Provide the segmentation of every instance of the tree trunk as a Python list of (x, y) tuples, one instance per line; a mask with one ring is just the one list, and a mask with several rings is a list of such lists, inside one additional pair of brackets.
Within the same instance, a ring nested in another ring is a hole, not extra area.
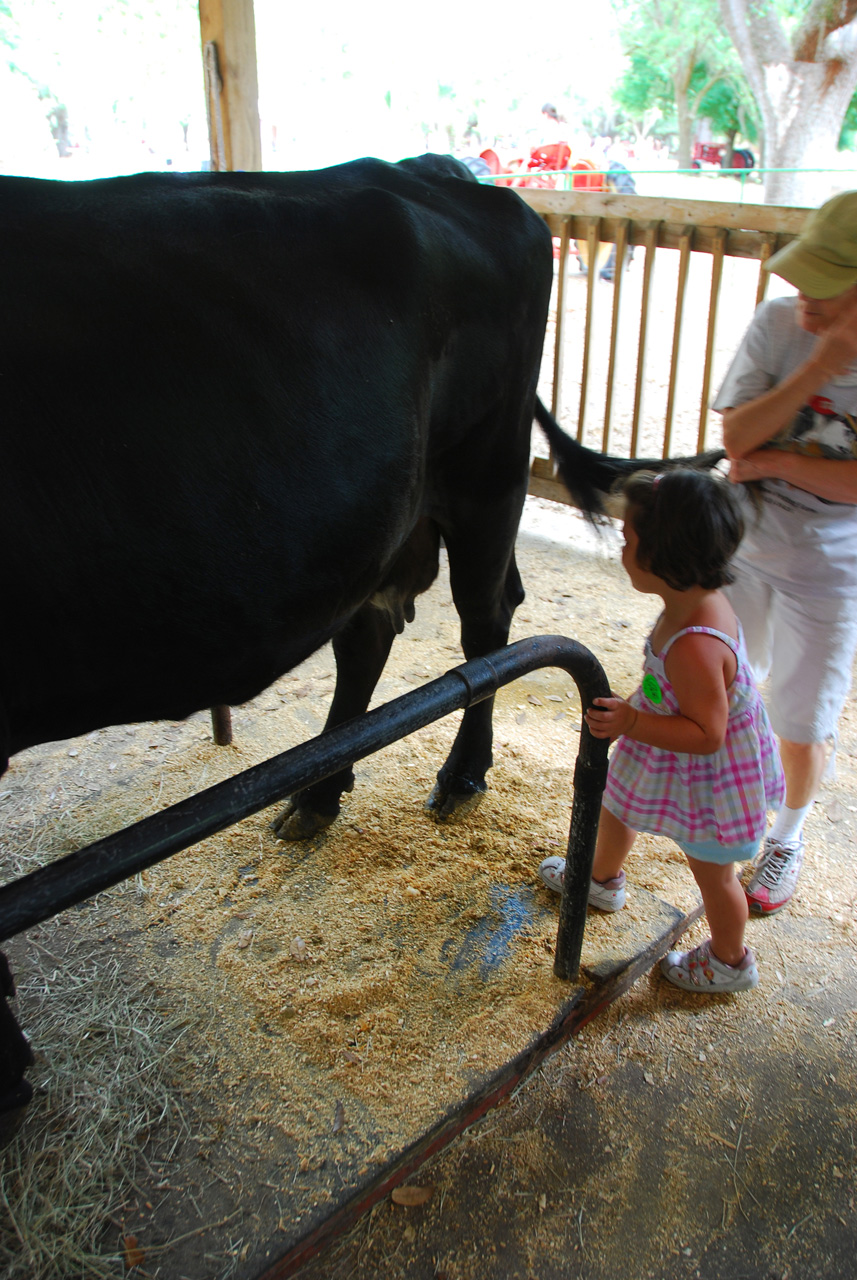
[[(720, 0), (724, 22), (738, 53), (762, 119), (764, 146), (763, 168), (774, 170), (790, 170), (826, 167), (826, 159), (838, 140), (846, 111), (857, 86), (857, 0), (843, 0), (832, 7), (827, 0), (812, 0), (791, 45), (771, 4), (754, 4), (747, 0)], [(816, 206), (826, 197), (830, 185), (823, 174), (776, 172), (765, 175), (765, 203)]]
[(691, 169), (692, 140), (692, 122), (687, 103), (686, 97), (677, 96), (676, 102), (678, 129), (678, 169)]
[(793, 127), (779, 137), (774, 137), (769, 145), (765, 163), (766, 168), (774, 171), (764, 174), (764, 203), (775, 205), (816, 207), (820, 202), (819, 192), (825, 190), (824, 185), (820, 180), (824, 175), (790, 172), (795, 169), (817, 166), (818, 147), (814, 144), (825, 142), (827, 131), (813, 128), (813, 121), (803, 120), (803, 128)]
[[(764, 128), (762, 122), (759, 121), (755, 148), (756, 154), (756, 163), (759, 168), (764, 167), (765, 144), (764, 137)], [(739, 131), (742, 137), (749, 140), (749, 134), (746, 114), (743, 107), (739, 104), (737, 108), (737, 112), (739, 124)]]
[(827, 166), (829, 153), (835, 145), (857, 81), (857, 68), (842, 67), (834, 82), (826, 87), (824, 82), (829, 73), (824, 65), (801, 62), (777, 68), (777, 92), (770, 93), (765, 114), (766, 168), (780, 171), (768, 173), (765, 178), (765, 203), (814, 207), (825, 199), (829, 182), (825, 174), (787, 172), (798, 169), (819, 169)]
[(676, 106), (678, 129), (678, 168), (690, 170), (691, 166), (692, 142), (692, 130), (695, 116), (691, 113), (688, 97), (688, 93), (693, 67), (693, 57), (688, 57), (683, 65), (677, 67), (672, 76)]

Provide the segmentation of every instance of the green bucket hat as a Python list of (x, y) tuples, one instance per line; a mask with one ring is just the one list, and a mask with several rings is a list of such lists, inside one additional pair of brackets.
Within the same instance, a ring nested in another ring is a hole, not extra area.
[(799, 236), (771, 257), (764, 265), (765, 269), (780, 276), (809, 297), (821, 300), (836, 297), (857, 283), (857, 191), (848, 191), (833, 197), (811, 215)]

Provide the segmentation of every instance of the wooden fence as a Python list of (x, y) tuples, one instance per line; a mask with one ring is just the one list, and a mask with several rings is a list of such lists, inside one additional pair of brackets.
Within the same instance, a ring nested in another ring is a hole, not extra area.
[[(758, 302), (765, 296), (771, 274), (761, 269), (766, 260), (800, 231), (810, 211), (804, 209), (636, 197), (618, 194), (521, 188), (518, 194), (544, 217), (554, 237), (557, 264), (554, 298), (540, 391), (568, 432), (597, 448), (634, 456), (652, 455), (650, 412), (647, 447), (639, 449), (647, 373), (656, 354), (664, 369), (658, 380), (666, 402), (656, 408), (659, 451), (662, 457), (675, 452), (673, 430), (678, 408), (696, 418), (696, 440), (683, 441), (682, 453), (710, 448), (709, 405), (716, 388), (712, 381), (719, 319), (722, 349), (734, 351)], [(744, 259), (745, 306), (730, 305), (730, 315), (719, 315), (725, 263)], [(550, 458), (533, 458), (530, 493), (563, 501), (569, 500), (554, 477)], [(617, 265), (625, 261), (627, 249), (634, 248), (633, 271), (616, 270), (612, 285), (598, 278), (604, 252), (599, 246), (615, 245)], [(700, 334), (700, 348), (683, 364), (680, 357), (689, 311)], [(593, 376), (594, 320), (600, 316), (605, 359)], [(625, 379), (625, 407), (617, 409), (617, 372), (621, 360), (623, 371), (633, 363), (633, 383)], [(655, 265), (670, 259), (660, 291), (657, 317), (653, 312), (656, 280)], [(600, 439), (589, 421), (596, 407), (601, 415)], [(591, 264), (584, 279), (577, 262)], [(626, 295), (630, 297), (634, 315), (627, 314)], [(752, 274), (749, 292), (746, 286), (748, 268)], [(622, 354), (620, 329), (627, 340)], [(710, 267), (700, 275), (702, 261)]]

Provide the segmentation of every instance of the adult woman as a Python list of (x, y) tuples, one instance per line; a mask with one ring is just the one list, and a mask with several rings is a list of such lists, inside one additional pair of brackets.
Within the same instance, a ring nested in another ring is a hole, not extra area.
[(778, 736), (786, 781), (786, 800), (761, 848), (747, 891), (751, 911), (769, 915), (785, 906), (794, 893), (804, 854), (803, 824), (820, 784), (831, 739), (848, 691), (857, 638), (857, 192), (846, 192), (825, 203), (811, 218), (801, 235), (769, 260), (765, 267), (798, 288), (797, 297), (775, 299), (759, 307), (713, 406), (723, 413), (724, 445), (731, 460), (730, 479), (753, 488), (743, 493), (747, 531), (735, 561), (737, 579), (727, 593), (742, 623), (750, 657), (760, 683), (770, 675), (769, 713)]

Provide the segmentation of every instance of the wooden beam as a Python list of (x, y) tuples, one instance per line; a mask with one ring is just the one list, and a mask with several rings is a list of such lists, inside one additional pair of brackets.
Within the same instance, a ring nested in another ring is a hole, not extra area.
[(606, 193), (528, 189), (518, 189), (521, 198), (544, 217), (554, 236), (559, 236), (562, 226), (571, 221), (570, 237), (584, 239), (592, 216), (600, 218), (600, 239), (615, 243), (622, 221), (631, 220), (629, 243), (635, 246), (647, 243), (645, 227), (655, 219), (658, 224), (658, 247), (680, 249), (686, 225), (694, 226), (694, 252), (719, 254), (722, 229), (726, 231), (726, 256), (757, 259), (781, 248), (799, 234), (812, 210), (769, 206), (733, 205), (716, 202), (666, 200), (652, 197), (635, 197)]
[(707, 227), (774, 232), (789, 236), (799, 233), (812, 210), (800, 208), (730, 203), (715, 201), (695, 201), (670, 198), (631, 196), (608, 192), (564, 191), (521, 187), (517, 193), (540, 214), (567, 215), (571, 213), (578, 217), (599, 217), (611, 224), (617, 219), (656, 220), (668, 223), (693, 224), (696, 229)]
[(205, 76), (211, 157), (213, 170), (258, 170), (262, 168), (255, 30), (253, 0), (199, 0), (200, 24)]

